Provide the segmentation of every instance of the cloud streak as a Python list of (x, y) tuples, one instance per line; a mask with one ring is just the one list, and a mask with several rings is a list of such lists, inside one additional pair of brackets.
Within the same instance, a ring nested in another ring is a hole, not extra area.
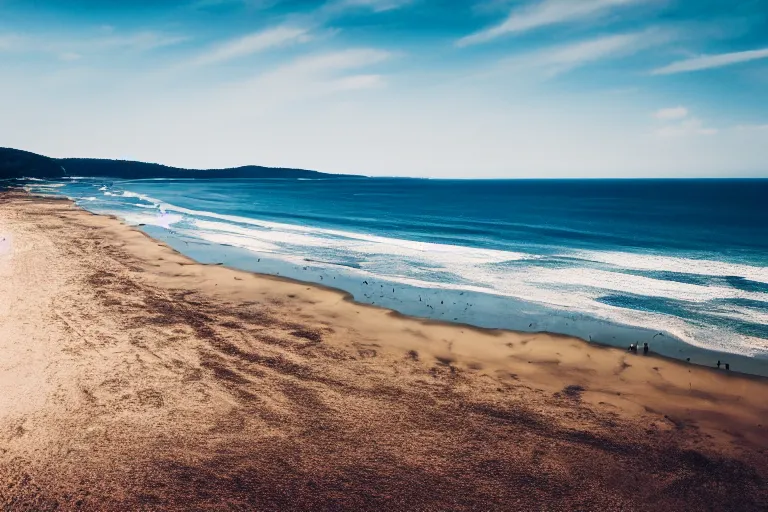
[(684, 118), (688, 116), (688, 111), (685, 107), (679, 106), (677, 107), (667, 108), (661, 109), (654, 113), (654, 118), (661, 120), (676, 120)]
[(505, 64), (514, 68), (538, 68), (544, 70), (550, 77), (599, 61), (634, 54), (656, 45), (663, 44), (675, 36), (670, 32), (652, 29), (640, 32), (605, 36), (547, 49), (537, 51), (518, 57), (507, 59)]
[(66, 61), (76, 60), (90, 54), (109, 52), (120, 50), (142, 52), (179, 44), (188, 40), (188, 37), (153, 31), (141, 31), (127, 34), (111, 34), (106, 36), (92, 37), (68, 37), (60, 38), (43, 35), (21, 36), (14, 34), (0, 35), (0, 51), (19, 53), (46, 53), (54, 55), (61, 60)]
[(321, 7), (311, 12), (296, 26), (284, 25), (273, 27), (224, 42), (192, 59), (188, 64), (195, 66), (201, 66), (217, 64), (284, 46), (309, 42), (313, 39), (312, 31), (318, 30), (329, 21), (351, 9), (366, 9), (377, 13), (402, 8), (415, 0), (332, 0)]
[(661, 109), (654, 113), (655, 118), (666, 124), (655, 131), (656, 135), (663, 138), (671, 138), (701, 135), (713, 135), (718, 133), (717, 129), (706, 127), (702, 121), (698, 118), (689, 116), (689, 111), (685, 107), (680, 106), (676, 107)]
[(413, 0), (339, 0), (336, 5), (340, 8), (351, 8), (362, 7), (370, 9), (375, 12), (382, 12), (401, 8), (413, 2)]
[(218, 91), (218, 99), (212, 102), (208, 99), (202, 103), (217, 105), (215, 110), (220, 113), (226, 110), (240, 114), (247, 113), (254, 114), (282, 109), (289, 105), (309, 99), (327, 96), (338, 93), (380, 88), (386, 85), (385, 79), (381, 74), (360, 71), (361, 70), (390, 59), (392, 54), (386, 51), (370, 48), (354, 48), (346, 50), (335, 51), (300, 57), (288, 63), (244, 81), (227, 85)]
[(602, 15), (614, 8), (640, 2), (644, 0), (544, 0), (529, 6), (513, 10), (503, 22), (495, 26), (480, 31), (460, 39), (456, 42), (457, 46), (462, 47), (489, 42), (502, 36), (525, 32), (547, 26), (582, 20)]
[(654, 69), (650, 74), (657, 75), (665, 75), (697, 71), (728, 66), (751, 61), (768, 58), (768, 48), (755, 50), (711, 55), (705, 55), (676, 62), (660, 68)]
[(192, 65), (200, 66), (216, 64), (238, 58), (244, 57), (270, 49), (287, 45), (307, 42), (312, 38), (306, 29), (297, 27), (278, 26), (225, 42), (210, 50), (203, 53), (191, 61)]
[(375, 65), (391, 58), (392, 54), (386, 51), (369, 48), (357, 48), (300, 57), (289, 63), (264, 73), (236, 86), (244, 90), (257, 90), (269, 96), (288, 99), (314, 95), (331, 91), (369, 88), (383, 85), (383, 76), (376, 74), (357, 74), (355, 70)]
[(296, 79), (302, 77), (315, 76), (373, 65), (391, 58), (392, 54), (386, 51), (374, 49), (364, 48), (360, 49), (351, 49), (299, 58), (294, 62), (262, 75), (259, 80), (279, 81), (285, 79)]
[(112, 36), (83, 41), (79, 46), (84, 50), (89, 47), (95, 47), (101, 49), (111, 49), (118, 48), (131, 49), (141, 51), (146, 51), (164, 47), (176, 45), (188, 41), (188, 37), (152, 31), (143, 31), (130, 34)]

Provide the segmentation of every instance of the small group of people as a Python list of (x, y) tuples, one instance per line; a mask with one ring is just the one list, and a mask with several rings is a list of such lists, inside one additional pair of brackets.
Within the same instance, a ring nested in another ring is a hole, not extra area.
[[(633, 343), (629, 345), (627, 350), (632, 353), (637, 354), (639, 349), (638, 347), (638, 343)], [(719, 369), (724, 365), (725, 370), (730, 371), (730, 364), (722, 362), (723, 361), (718, 360), (716, 364), (717, 368)], [(646, 341), (643, 345), (643, 354), (647, 355), (649, 351), (649, 345)], [(687, 358), (686, 361), (690, 363), (690, 358)]]
[[(638, 344), (634, 343), (628, 347), (628, 351), (633, 353), (636, 354), (638, 353)], [(647, 355), (649, 351), (649, 346), (647, 342), (646, 341), (643, 345), (643, 355)]]

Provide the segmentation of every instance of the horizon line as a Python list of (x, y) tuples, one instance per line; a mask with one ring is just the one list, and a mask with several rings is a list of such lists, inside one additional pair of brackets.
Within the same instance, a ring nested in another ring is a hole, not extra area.
[[(206, 168), (199, 168), (179, 167), (158, 162), (139, 160), (131, 160), (119, 158), (81, 157), (53, 157), (23, 149), (7, 147), (0, 147), (0, 151), (4, 149), (29, 153), (40, 157), (58, 161), (67, 160), (98, 160), (114, 162), (126, 162), (153, 165), (174, 169), (192, 171), (217, 171), (230, 170), (251, 167), (258, 167), (269, 169), (311, 172), (341, 177), (377, 179), (411, 179), (453, 181), (590, 181), (624, 180), (649, 181), (716, 180), (768, 180), (768, 169), (762, 177), (745, 175), (722, 177), (724, 176), (659, 177), (618, 176), (600, 177), (579, 176), (557, 177), (452, 177), (428, 176), (413, 176), (352, 174), (344, 172), (325, 171), (296, 167), (272, 166), (252, 163), (228, 167)], [(109, 176), (78, 176), (78, 178), (106, 178)], [(221, 179), (268, 179), (266, 178), (217, 178)]]

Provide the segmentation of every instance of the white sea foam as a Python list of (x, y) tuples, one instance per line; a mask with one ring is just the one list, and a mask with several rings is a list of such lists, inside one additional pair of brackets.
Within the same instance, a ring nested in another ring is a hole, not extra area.
[[(408, 251), (425, 252), (429, 251), (445, 254), (465, 253), (469, 251), (476, 263), (490, 263), (537, 257), (531, 254), (510, 252), (490, 249), (480, 249), (468, 247), (406, 240), (352, 232), (274, 222), (243, 217), (189, 209), (163, 202), (146, 195), (125, 191), (122, 196), (139, 198), (147, 202), (154, 204), (167, 211), (173, 211), (193, 216), (217, 219), (239, 224), (252, 225), (279, 232), (294, 232), (317, 235), (328, 235), (356, 241), (363, 241), (395, 247), (401, 247)], [(368, 246), (368, 252), (377, 252), (380, 246)], [(365, 246), (360, 246), (360, 252), (366, 252)]]
[[(40, 183), (42, 184), (33, 185), (32, 188), (53, 189), (61, 188), (67, 185), (61, 183)], [(36, 180), (39, 181), (44, 181), (42, 180)]]
[[(485, 289), (517, 296), (545, 286), (563, 286), (593, 289), (591, 296), (599, 295), (595, 291), (628, 293), (700, 302), (716, 299), (732, 299), (736, 298), (768, 301), (768, 293), (748, 292), (732, 288), (683, 283), (590, 268), (575, 268), (559, 269), (526, 266), (513, 269), (493, 269), (492, 264), (542, 257), (531, 254), (415, 241), (337, 230), (281, 223), (188, 209), (159, 201), (146, 195), (125, 191), (123, 197), (135, 197), (166, 210), (193, 216), (221, 220), (227, 222), (214, 222), (196, 219), (193, 225), (210, 233), (233, 233), (260, 243), (340, 251), (357, 256), (370, 268), (370, 260), (397, 257), (407, 259), (409, 268), (416, 265), (417, 269), (442, 270), (452, 273), (463, 280), (476, 283)], [(648, 256), (630, 253), (589, 251), (579, 251), (576, 256), (625, 268), (679, 272), (695, 270), (701, 274), (720, 276), (737, 276), (768, 283), (768, 268), (713, 261), (693, 260), (683, 258)], [(562, 295), (562, 290), (555, 293)]]
[(525, 275), (521, 278), (528, 282), (539, 285), (563, 285), (583, 287), (610, 292), (619, 292), (695, 302), (705, 302), (717, 299), (748, 299), (762, 301), (768, 301), (768, 293), (749, 292), (727, 287), (708, 286), (657, 279), (623, 273), (587, 268), (548, 269), (539, 268), (532, 270), (526, 269)]
[(696, 259), (612, 251), (575, 251), (570, 255), (587, 260), (605, 263), (628, 269), (697, 274), (722, 277), (736, 276), (763, 283), (768, 283), (768, 267), (764, 267), (702, 259)]
[(195, 220), (194, 225), (206, 232), (232, 233), (256, 241), (260, 241), (305, 247), (327, 247), (335, 241), (321, 238), (308, 234), (293, 232), (281, 231), (270, 229), (261, 229), (249, 228), (227, 223)]
[(279, 252), (280, 248), (278, 246), (257, 240), (250, 237), (240, 236), (235, 234), (221, 233), (215, 233), (204, 231), (180, 230), (180, 232), (189, 236), (199, 238), (213, 243), (233, 246), (257, 252), (270, 253)]
[[(495, 263), (534, 257), (528, 254), (415, 241), (361, 234), (350, 232), (261, 221), (236, 217), (232, 222), (246, 223), (262, 229), (255, 229), (226, 223), (195, 220), (194, 224), (202, 230), (235, 233), (258, 240), (288, 245), (342, 250), (364, 258), (372, 256), (397, 256), (411, 258), (418, 262), (439, 264), (458, 264), (477, 265)], [(162, 204), (169, 211), (182, 211), (173, 205)], [(207, 212), (194, 215), (207, 216)]]
[(171, 214), (161, 214), (156, 215), (140, 213), (134, 213), (114, 212), (114, 214), (122, 216), (125, 221), (129, 224), (136, 225), (143, 224), (163, 227), (167, 229), (184, 220), (181, 215)]
[(123, 197), (140, 199), (140, 200), (157, 205), (162, 204), (158, 201), (144, 194), (140, 194), (129, 191), (123, 191), (121, 195)]
[(717, 316), (726, 319), (736, 319), (745, 322), (761, 325), (768, 325), (768, 309), (762, 310), (751, 308), (747, 308), (739, 306), (729, 305), (718, 310), (713, 310), (707, 311), (707, 315)]

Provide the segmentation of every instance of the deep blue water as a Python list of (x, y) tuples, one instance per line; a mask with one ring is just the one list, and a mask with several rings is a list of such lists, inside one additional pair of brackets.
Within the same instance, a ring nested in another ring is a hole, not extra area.
[(572, 333), (597, 341), (620, 344), (636, 334), (615, 335), (606, 325), (646, 328), (638, 337), (661, 332), (688, 345), (768, 359), (768, 180), (592, 180), (462, 181), (398, 179), (266, 180), (143, 180), (113, 182), (96, 179), (78, 179), (36, 189), (64, 193), (89, 210), (116, 214), (198, 259), (212, 261), (334, 285), (351, 291), (358, 300), (380, 304), (409, 313), (494, 327), (524, 328)]

